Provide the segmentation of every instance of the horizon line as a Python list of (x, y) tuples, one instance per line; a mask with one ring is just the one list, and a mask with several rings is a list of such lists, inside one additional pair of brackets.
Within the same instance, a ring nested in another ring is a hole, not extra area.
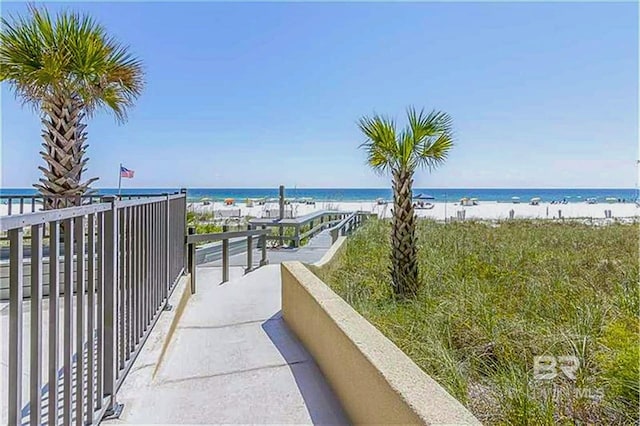
[[(536, 186), (516, 187), (510, 187), (488, 186), (484, 187), (466, 186), (435, 186), (431, 187), (425, 186), (414, 186), (414, 188), (423, 189), (639, 189), (636, 187), (616, 187), (582, 186), (572, 187), (568, 186), (540, 187)], [(132, 186), (130, 187), (122, 188), (122, 190), (147, 189), (179, 189), (186, 188), (187, 190), (192, 189), (273, 189), (277, 190), (278, 186), (255, 187), (251, 186), (231, 186), (227, 187), (217, 186), (189, 186), (185, 187), (181, 186)], [(391, 186), (375, 187), (317, 187), (295, 186), (293, 187), (285, 185), (285, 189), (314, 189), (386, 189), (391, 190)], [(0, 192), (5, 189), (15, 190), (22, 189), (34, 190), (37, 188), (31, 187), (0, 187)], [(107, 189), (112, 189), (117, 190), (117, 187), (104, 186), (100, 187), (89, 188), (94, 190)]]

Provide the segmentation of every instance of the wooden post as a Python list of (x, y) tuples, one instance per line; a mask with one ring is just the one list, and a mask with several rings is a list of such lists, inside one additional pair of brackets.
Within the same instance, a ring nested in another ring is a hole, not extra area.
[(299, 247), (300, 245), (300, 225), (298, 224), (297, 223), (294, 227), (294, 233), (293, 246), (295, 247)]
[[(262, 246), (261, 251), (261, 257), (260, 266), (264, 266), (268, 264), (267, 257), (267, 253), (266, 249), (267, 247), (267, 243), (266, 234), (264, 234), (260, 237), (262, 242), (261, 243)], [(265, 230), (267, 226), (263, 225), (262, 224), (262, 229)]]
[[(226, 238), (222, 240), (222, 282), (227, 282), (229, 279), (229, 240), (230, 239)], [(228, 231), (228, 226), (224, 224), (222, 229), (223, 233)]]
[[(194, 294), (196, 293), (196, 269), (195, 248), (195, 244), (191, 243), (187, 243), (187, 270), (190, 275), (191, 279), (191, 293)], [(195, 227), (190, 226), (187, 235), (191, 235), (195, 234)]]
[[(279, 221), (281, 222), (284, 218), (285, 213), (285, 209), (284, 186), (280, 184), (279, 189)], [(282, 225), (280, 223), (279, 228), (280, 245), (283, 245), (283, 238), (284, 230)]]
[[(253, 252), (252, 254), (253, 246), (253, 239), (251, 235), (247, 235), (247, 268), (245, 269), (245, 273), (247, 273), (251, 271), (253, 267), (253, 257), (252, 259)], [(252, 230), (252, 226), (250, 224), (246, 227), (250, 231)]]

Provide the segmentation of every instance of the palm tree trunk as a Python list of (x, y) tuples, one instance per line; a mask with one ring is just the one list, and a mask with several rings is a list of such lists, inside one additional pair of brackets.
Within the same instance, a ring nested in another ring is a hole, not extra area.
[(89, 185), (98, 178), (93, 178), (81, 183), (82, 172), (86, 171), (85, 167), (88, 160), (84, 155), (87, 149), (85, 126), (82, 122), (84, 115), (82, 111), (82, 103), (74, 97), (54, 96), (43, 104), (43, 116), (42, 120), (43, 128), (44, 150), (39, 153), (47, 164), (47, 168), (40, 166), (44, 177), (39, 179), (41, 183), (34, 185), (45, 198), (45, 208), (58, 208), (80, 204), (80, 196), (86, 194), (89, 189)]
[(393, 288), (396, 295), (403, 297), (416, 295), (419, 285), (417, 255), (417, 241), (415, 233), (416, 222), (412, 199), (413, 172), (401, 170), (393, 172), (394, 211), (393, 209), (392, 236), (391, 271)]

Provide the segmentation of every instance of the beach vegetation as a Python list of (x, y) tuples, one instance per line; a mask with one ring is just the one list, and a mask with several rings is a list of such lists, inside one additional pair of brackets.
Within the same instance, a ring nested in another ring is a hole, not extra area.
[[(592, 226), (575, 222), (509, 221), (499, 223), (459, 222), (447, 224), (426, 220), (417, 222), (418, 264), (423, 285), (412, 299), (398, 300), (384, 269), (390, 267), (392, 244), (389, 233), (393, 225), (387, 221), (371, 219), (348, 240), (341, 254), (325, 268), (314, 268), (314, 272), (478, 417), (485, 424), (519, 425), (586, 424), (637, 424), (639, 400), (639, 254), (637, 225), (616, 223), (605, 226)], [(546, 379), (536, 375), (536, 357), (545, 357), (557, 362)]]
[(394, 120), (384, 116), (361, 117), (358, 124), (366, 140), (360, 146), (366, 153), (368, 165), (377, 172), (384, 174), (391, 174), (393, 194), (393, 215), (391, 233), (391, 261), (389, 265), (392, 287), (396, 295), (402, 297), (415, 296), (419, 290), (420, 278), (417, 249), (418, 245), (415, 229), (416, 223), (412, 191), (414, 175), (417, 169), (425, 168), (431, 171), (445, 161), (453, 144), (453, 129), (451, 117), (446, 113), (434, 110), (428, 113), (408, 107), (407, 114), (408, 124), (402, 130), (398, 129)]
[(129, 109), (142, 92), (144, 80), (142, 62), (131, 53), (128, 47), (116, 41), (105, 29), (90, 16), (70, 11), (62, 11), (53, 16), (44, 8), (30, 6), (27, 16), (2, 17), (0, 33), (0, 81), (8, 83), (16, 95), (25, 104), (34, 107), (41, 115), (43, 143), (42, 157), (47, 167), (39, 166), (43, 176), (35, 186), (48, 202), (48, 208), (62, 207), (65, 198), (74, 203), (76, 198), (89, 192), (90, 186), (97, 178), (82, 179), (88, 160), (86, 153), (88, 146), (87, 142), (86, 119), (99, 110), (110, 110), (118, 121), (125, 121)]

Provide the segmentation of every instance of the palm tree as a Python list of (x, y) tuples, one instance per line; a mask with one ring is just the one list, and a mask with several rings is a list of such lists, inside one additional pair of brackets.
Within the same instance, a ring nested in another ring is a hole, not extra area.
[(378, 173), (391, 173), (394, 198), (392, 229), (391, 238), (392, 246), (390, 271), (394, 293), (398, 296), (405, 297), (415, 295), (419, 287), (419, 275), (417, 259), (417, 239), (415, 233), (416, 220), (412, 200), (412, 189), (414, 172), (419, 168), (433, 169), (444, 162), (453, 145), (452, 120), (448, 114), (436, 110), (426, 114), (422, 111), (418, 112), (411, 107), (407, 111), (408, 125), (398, 133), (395, 122), (391, 119), (382, 116), (364, 117), (359, 120), (359, 127), (367, 140), (360, 146), (366, 151), (368, 164)]
[(62, 202), (60, 198), (75, 199), (88, 192), (90, 185), (98, 178), (92, 178), (82, 181), (82, 173), (86, 171), (87, 137), (85, 119), (101, 108), (112, 111), (117, 121), (126, 121), (127, 109), (133, 105), (143, 88), (143, 72), (141, 62), (129, 53), (128, 48), (120, 44), (107, 34), (104, 28), (88, 16), (70, 12), (60, 12), (53, 20), (47, 10), (30, 6), (28, 16), (0, 20), (0, 81), (9, 83), (18, 98), (40, 111), (43, 130), (44, 148), (40, 153), (47, 167), (39, 167), (43, 174), (39, 184), (34, 185), (46, 199), (48, 208), (60, 207)]

